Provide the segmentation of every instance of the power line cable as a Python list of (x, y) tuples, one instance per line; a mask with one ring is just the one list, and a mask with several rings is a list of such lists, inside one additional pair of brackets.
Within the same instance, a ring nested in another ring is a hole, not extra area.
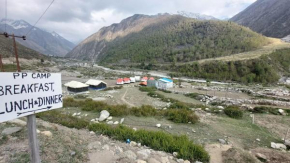
[(52, 1), (49, 6), (48, 6), (44, 12), (36, 22), (30, 29), (27, 33), (26, 36), (27, 36), (36, 25), (41, 19), (50, 7), (53, 3), (55, 0), (52, 0)]
[(5, 0), (5, 34), (7, 31), (6, 32), (7, 21), (7, 0)]

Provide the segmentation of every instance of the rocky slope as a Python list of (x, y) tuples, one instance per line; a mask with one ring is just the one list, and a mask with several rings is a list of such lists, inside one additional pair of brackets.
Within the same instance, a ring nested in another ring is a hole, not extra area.
[[(39, 52), (43, 54), (57, 56), (62, 56), (66, 55), (69, 51), (73, 49), (74, 45), (74, 44), (65, 39), (55, 32), (50, 33), (36, 27), (34, 27), (31, 31), (27, 37), (27, 40), (24, 41), (20, 39), (17, 39), (18, 42), (23, 45), (29, 48)], [(2, 19), (0, 22), (0, 29), (5, 30), (5, 25), (6, 23), (7, 32), (9, 33), (13, 33), (17, 35), (26, 35), (29, 30), (30, 30), (32, 26), (30, 24), (23, 20), (18, 20)]]
[(290, 34), (290, 9), (289, 11), (290, 5), (290, 1), (288, 0), (257, 0), (257, 1), (241, 12), (229, 20), (235, 22), (244, 26), (246, 26), (257, 32), (261, 33), (266, 36), (280, 38), (282, 38)]
[(205, 58), (210, 58), (229, 55), (254, 49), (269, 43), (266, 38), (247, 29), (233, 23), (220, 21), (203, 21), (178, 15), (162, 14), (152, 16), (144, 15), (134, 15), (124, 20), (117, 24), (114, 24), (108, 27), (104, 27), (97, 32), (86, 39), (82, 42), (69, 53), (65, 56), (71, 58), (95, 61), (103, 63), (122, 63), (159, 62), (180, 62), (197, 60)]

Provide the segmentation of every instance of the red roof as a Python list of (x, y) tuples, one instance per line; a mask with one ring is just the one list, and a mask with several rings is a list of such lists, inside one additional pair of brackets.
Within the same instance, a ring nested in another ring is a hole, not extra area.
[(130, 78), (124, 78), (125, 83), (126, 81), (130, 81)]
[(143, 77), (142, 80), (148, 80), (148, 77)]
[(149, 80), (156, 80), (152, 77), (151, 76)]
[(119, 82), (123, 82), (123, 79), (122, 78), (118, 78), (117, 80), (118, 84)]

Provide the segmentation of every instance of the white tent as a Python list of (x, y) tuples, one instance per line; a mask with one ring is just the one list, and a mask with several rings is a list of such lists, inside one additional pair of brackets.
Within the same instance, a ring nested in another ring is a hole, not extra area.
[(86, 84), (90, 86), (91, 89), (97, 89), (95, 90), (105, 89), (107, 87), (107, 83), (103, 81), (99, 80), (91, 79), (87, 81)]
[(75, 93), (79, 92), (83, 92), (88, 91), (88, 87), (90, 86), (83, 83), (76, 81), (72, 81), (70, 82), (69, 82), (65, 84), (64, 84), (67, 88), (68, 91), (73, 92), (77, 92)]

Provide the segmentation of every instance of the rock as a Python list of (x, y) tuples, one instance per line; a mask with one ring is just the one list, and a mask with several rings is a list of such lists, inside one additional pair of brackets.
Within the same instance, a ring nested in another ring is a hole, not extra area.
[(123, 117), (120, 121), (120, 124), (123, 124), (124, 120), (124, 119)]
[(123, 152), (123, 149), (121, 147), (117, 146), (115, 151), (117, 155), (118, 154)]
[(75, 113), (71, 116), (76, 116), (78, 114), (76, 113)]
[(197, 161), (194, 163), (203, 163), (198, 161)]
[(177, 159), (177, 162), (180, 163), (184, 163), (184, 160), (182, 159)]
[(211, 113), (206, 113), (206, 116), (211, 116)]
[(19, 119), (16, 119), (8, 121), (9, 123), (13, 123), (21, 126), (26, 126), (27, 123), (24, 121)]
[(142, 146), (141, 143), (137, 143), (137, 146), (140, 147)]
[(39, 135), (40, 132), (41, 131), (37, 129), (36, 131)]
[(100, 112), (99, 122), (100, 120), (101, 122), (107, 119), (110, 115), (110, 113), (106, 110), (104, 110)]
[(11, 128), (7, 128), (2, 131), (2, 135), (10, 135), (18, 132), (22, 130), (22, 127), (9, 127)]
[(112, 120), (113, 119), (112, 116), (110, 116), (106, 119), (108, 120)]
[(130, 146), (134, 147), (138, 145), (137, 144), (135, 141), (131, 141), (130, 144)]
[(160, 162), (153, 158), (149, 158), (148, 161), (148, 163), (160, 163)]
[(126, 151), (120, 154), (120, 158), (127, 158), (131, 160), (136, 160), (137, 158), (136, 154), (130, 150)]
[(283, 109), (280, 109), (278, 110), (281, 115), (287, 115), (284, 111)]
[(48, 137), (52, 137), (52, 133), (49, 131), (44, 131), (40, 133)]
[(142, 160), (137, 160), (137, 163), (148, 163), (146, 161)]
[(267, 162), (267, 158), (264, 154), (258, 153), (256, 153), (256, 157), (260, 160), (264, 162)]
[(205, 111), (210, 111), (210, 109), (209, 108), (205, 108)]
[(168, 157), (161, 157), (160, 160), (161, 158), (161, 163), (169, 163), (169, 161)]
[(74, 152), (73, 150), (71, 153), (71, 156), (75, 156), (76, 154), (75, 150)]
[(105, 145), (101, 148), (104, 150), (109, 150), (110, 149), (109, 145)]
[(134, 131), (137, 131), (137, 128), (133, 128)]
[(185, 159), (184, 163), (190, 163), (190, 161), (186, 160)]
[(172, 129), (172, 126), (168, 126), (169, 129)]
[(115, 125), (119, 124), (119, 122), (117, 121), (115, 121), (114, 124)]
[(226, 141), (223, 139), (218, 139), (221, 144), (226, 144)]
[(173, 152), (173, 156), (176, 157), (177, 157), (178, 153), (177, 152)]
[(92, 119), (91, 122), (95, 122), (95, 119)]
[(114, 122), (113, 121), (109, 121), (106, 123), (112, 125)]
[(87, 114), (83, 115), (86, 117), (89, 115)]
[(222, 109), (223, 111), (224, 107), (222, 106), (217, 106), (218, 109)]
[(156, 127), (160, 128), (161, 126), (161, 124), (156, 124)]
[(93, 135), (96, 133), (92, 131), (91, 130), (90, 134)]
[(256, 141), (260, 142), (260, 139), (256, 139)]
[(193, 128), (192, 131), (193, 133), (197, 133), (196, 132)]
[(290, 147), (290, 140), (285, 140), (285, 144), (284, 142), (285, 145)]
[(148, 159), (151, 153), (152, 152), (148, 149), (144, 149), (137, 152), (138, 157), (145, 160)]
[(95, 142), (93, 142), (88, 145), (88, 148), (89, 150), (96, 149), (100, 148), (102, 144), (100, 143), (102, 142), (97, 141)]
[(277, 149), (281, 149), (286, 150), (287, 148), (284, 144), (271, 142), (271, 148)]

